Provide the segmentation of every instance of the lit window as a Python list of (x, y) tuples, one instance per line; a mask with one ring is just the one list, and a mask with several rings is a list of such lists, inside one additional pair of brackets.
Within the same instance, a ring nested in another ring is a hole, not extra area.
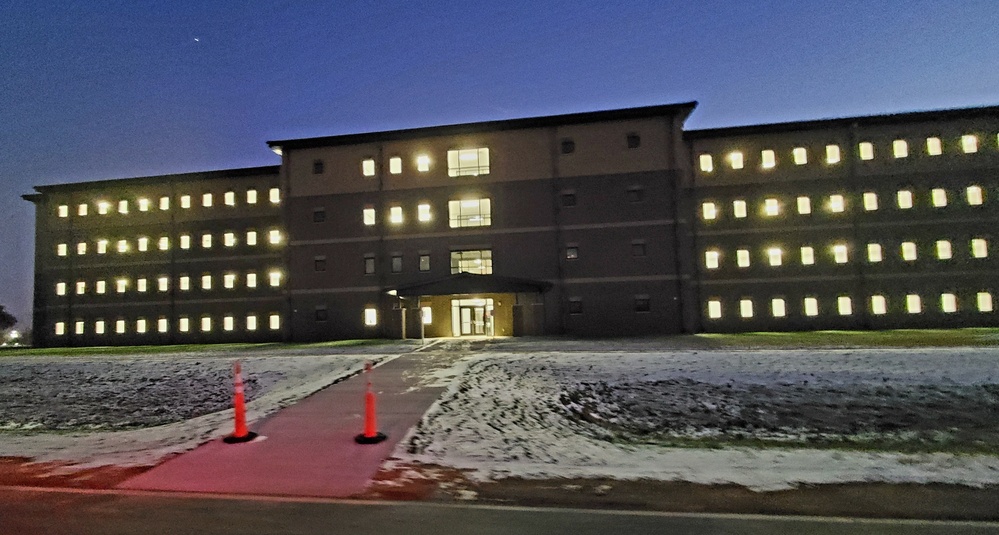
[(166, 317), (160, 317), (157, 322), (157, 331), (160, 333), (164, 333), (168, 332), (169, 323)]
[(845, 211), (845, 200), (843, 195), (835, 194), (829, 196), (829, 208), (831, 212), (838, 213)]
[(54, 325), (54, 334), (58, 336), (61, 336), (65, 334), (65, 322), (56, 322)]
[(67, 256), (68, 252), (68, 245), (64, 243), (61, 243), (56, 246), (58, 256)]
[(977, 295), (977, 307), (980, 312), (992, 312), (993, 308), (992, 297), (990, 293), (986, 292), (978, 292)]
[(418, 204), (418, 221), (423, 222), (428, 222), (432, 220), (430, 206), (429, 204)]
[(236, 279), (236, 275), (232, 273), (224, 274), (224, 287), (227, 289), (232, 289), (235, 287)]
[(841, 158), (840, 149), (838, 145), (826, 145), (826, 164), (836, 164), (840, 162)]
[(146, 292), (147, 290), (147, 279), (145, 278), (139, 278), (136, 282), (136, 290), (139, 292)]
[(454, 228), (487, 226), (491, 226), (491, 200), (487, 198), (478, 199), (452, 200), (448, 202), (449, 220), (449, 227)]
[(271, 313), (269, 316), (269, 328), (272, 330), (276, 330), (280, 329), (280, 315), (276, 313)]
[(814, 251), (813, 247), (809, 246), (804, 246), (800, 248), (801, 260), (802, 265), (813, 265), (815, 262), (814, 255)]
[(212, 247), (212, 236), (209, 232), (202, 235), (201, 244), (202, 247), (207, 249)]
[(107, 284), (105, 280), (97, 280), (95, 285), (95, 289), (96, 293), (102, 295), (106, 293)]
[(450, 268), (452, 274), (464, 273), (481, 274), (492, 274), (493, 261), (492, 251), (488, 249), (482, 250), (473, 250), (451, 251), (450, 256)]
[(389, 170), (391, 174), (402, 174), (402, 159), (399, 157), (393, 157), (389, 159)]
[(714, 202), (706, 202), (702, 204), (702, 218), (705, 220), (714, 220), (717, 216), (717, 208)]
[(257, 316), (252, 314), (246, 316), (246, 330), (251, 331), (255, 331), (257, 328)]
[(911, 209), (913, 206), (913, 199), (912, 192), (908, 190), (901, 190), (897, 192), (897, 204), (900, 209)]
[(182, 195), (180, 198), (180, 207), (183, 209), (187, 209), (191, 208), (191, 196), (189, 195)]
[(936, 137), (931, 137), (926, 139), (926, 143), (927, 155), (934, 156), (942, 154), (942, 144), (940, 138)]
[(257, 199), (258, 197), (256, 189), (248, 189), (246, 192), (246, 203), (252, 205), (257, 203)]
[(816, 298), (812, 297), (806, 297), (803, 302), (804, 306), (804, 312), (806, 316), (812, 317), (818, 315), (818, 302)]
[(969, 186), (966, 191), (966, 195), (968, 204), (974, 206), (983, 204), (983, 195), (982, 188), (978, 186)]
[(363, 211), (363, 223), (367, 226), (371, 226), (376, 224), (376, 212), (374, 208), (364, 208)]
[(178, 285), (180, 290), (184, 291), (188, 291), (190, 288), (190, 277), (186, 275), (180, 277)]
[(810, 198), (806, 196), (801, 196), (797, 198), (797, 210), (799, 214), (806, 215), (811, 213), (811, 207)]
[(401, 224), (404, 220), (402, 208), (399, 206), (391, 206), (390, 209), (389, 218), (389, 222), (393, 224)]
[(276, 188), (270, 188), (269, 193), (269, 202), (272, 204), (279, 204), (281, 199), (280, 189), (275, 187)]
[(422, 323), (425, 325), (429, 325), (432, 324), (432, 307), (428, 306), (425, 306), (421, 308)]
[(282, 240), (282, 235), (279, 229), (271, 229), (268, 234), (268, 240), (270, 244), (275, 245), (280, 244)]
[(713, 165), (713, 160), (711, 154), (700, 154), (699, 157), (700, 170), (703, 172), (708, 173), (712, 172), (714, 168)]
[(877, 263), (883, 261), (882, 246), (877, 243), (868, 243), (867, 246), (867, 251), (868, 261), (872, 263)]
[(908, 294), (906, 297), (906, 309), (908, 313), (912, 314), (916, 314), (922, 312), (921, 299), (919, 295), (915, 294)]
[(257, 232), (254, 230), (248, 230), (246, 234), (246, 245), (253, 246), (257, 245)]
[(235, 326), (234, 323), (234, 316), (228, 315), (223, 317), (223, 331), (233, 331)]
[(950, 293), (941, 294), (941, 310), (945, 313), (953, 313), (957, 311), (957, 300), (955, 295)]
[(276, 287), (280, 286), (282, 276), (281, 272), (276, 270), (271, 270), (268, 274), (269, 285), (272, 287)]
[(59, 205), (58, 208), (58, 217), (63, 218), (67, 218), (69, 215), (69, 206), (67, 205)]
[(913, 261), (917, 259), (918, 254), (916, 244), (913, 242), (903, 242), (901, 245), (901, 252), (903, 260), (909, 261)]
[(430, 157), (427, 155), (420, 155), (416, 157), (417, 170), (420, 172), (425, 172), (429, 171), (430, 165)]
[(745, 318), (753, 318), (753, 304), (752, 300), (748, 299), (741, 299), (740, 302), (740, 317)]
[(141, 198), (137, 200), (138, 207), (140, 212), (148, 212), (150, 208), (150, 200), (147, 198)]
[(210, 332), (212, 328), (211, 321), (211, 316), (202, 316), (200, 323), (200, 328), (202, 332)]
[(87, 246), (86, 242), (81, 242), (77, 244), (77, 254), (80, 255), (84, 255), (86, 254)]
[(863, 201), (864, 207), (866, 211), (876, 211), (878, 208), (878, 198), (876, 193), (872, 192), (865, 192), (863, 195)]
[(363, 159), (362, 162), (362, 172), (363, 176), (368, 177), (375, 176), (376, 172), (375, 159)]
[(764, 214), (767, 216), (774, 216), (779, 215), (780, 210), (780, 206), (778, 200), (773, 198), (765, 199), (764, 208)]
[(139, 318), (136, 322), (136, 333), (142, 334), (147, 332), (147, 321), (143, 318)]
[(116, 293), (124, 293), (128, 286), (128, 280), (124, 278), (120, 278), (115, 281), (116, 283)]
[(775, 152), (772, 150), (763, 150), (761, 154), (761, 166), (765, 169), (773, 169), (776, 165)]
[(161, 196), (159, 200), (159, 210), (164, 211), (169, 210), (170, 206), (170, 197), (166, 196)]
[(115, 323), (115, 332), (118, 334), (124, 334), (126, 331), (126, 321), (123, 319), (118, 319)]
[(367, 326), (373, 326), (377, 325), (377, 310), (374, 308), (366, 308), (364, 311), (364, 324)]
[(66, 292), (67, 286), (65, 282), (58, 282), (56, 285), (56, 295), (62, 296), (66, 294)]
[(973, 135), (963, 135), (961, 138), (961, 145), (963, 153), (974, 153), (978, 151), (978, 140), (977, 136)]
[(96, 320), (94, 330), (95, 334), (101, 335), (105, 334), (106, 330), (106, 322), (103, 320)]
[(747, 206), (745, 200), (734, 200), (733, 203), (733, 213), (734, 217), (739, 218), (743, 218), (747, 217)]
[(710, 300), (707, 302), (708, 308), (708, 317), (711, 319), (718, 319), (722, 317), (722, 311), (721, 302), (718, 300)]
[(120, 200), (118, 203), (118, 212), (121, 214), (128, 214), (129, 210), (128, 200)]
[(105, 239), (101, 239), (97, 241), (97, 254), (106, 254), (109, 243), (109, 241)]
[(782, 265), (782, 249), (776, 247), (772, 247), (767, 250), (768, 258), (770, 266), (778, 266)]
[(190, 331), (190, 321), (188, 317), (180, 317), (178, 321), (178, 330), (185, 333)]
[(138, 251), (143, 252), (148, 251), (149, 237), (139, 237), (137, 240), (137, 247)]
[(852, 301), (850, 297), (846, 296), (840, 296), (837, 300), (837, 307), (839, 315), (846, 316), (852, 315)]
[(838, 244), (833, 246), (834, 261), (839, 264), (848, 263), (848, 250), (846, 244)]
[(108, 215), (111, 206), (109, 202), (105, 201), (98, 201), (98, 213), (101, 215)]
[(212, 286), (212, 277), (210, 274), (202, 275), (201, 282), (201, 286), (202, 290), (211, 290)]
[(874, 157), (874, 145), (870, 142), (861, 142), (859, 145), (859, 155), (862, 160), (872, 160)]
[(773, 317), (780, 317), (778, 318), (786, 317), (786, 304), (784, 298), (775, 298), (771, 300), (771, 312)]
[(805, 147), (798, 147), (793, 149), (792, 154), (794, 163), (798, 165), (802, 165), (806, 164), (808, 160), (807, 155), (807, 151)]
[(490, 173), (489, 148), (472, 148), (474, 149), (447, 150), (448, 168), (448, 173), (450, 177), (464, 176), (476, 176)]
[(78, 205), (78, 215), (81, 216), (86, 216), (88, 213), (88, 205), (86, 204), (82, 204)]
[(246, 275), (246, 286), (249, 288), (257, 288), (257, 274), (254, 272), (248, 272)]
[(737, 263), (738, 267), (749, 267), (751, 258), (749, 250), (745, 249), (738, 249), (737, 252)]
[(938, 259), (944, 260), (952, 258), (952, 248), (950, 242), (945, 240), (940, 240), (936, 242), (936, 251)]
[(167, 292), (169, 289), (169, 277), (165, 276), (160, 276), (157, 280), (158, 287), (158, 291), (163, 292)]
[(129, 250), (129, 245), (127, 240), (118, 240), (116, 248), (118, 253), (127, 253)]
[(225, 205), (230, 206), (235, 206), (235, 191), (228, 191), (224, 193), (224, 201)]
[(226, 232), (224, 235), (224, 245), (227, 247), (232, 247), (236, 245), (236, 240), (235, 233), (231, 232)]
[(717, 269), (719, 266), (720, 255), (719, 251), (715, 250), (709, 250), (705, 252), (705, 265), (707, 269)]
[(887, 305), (886, 298), (882, 295), (872, 295), (871, 298), (871, 310), (873, 314), (878, 315), (882, 315), (887, 313)]
[(908, 149), (908, 145), (906, 141), (900, 139), (898, 140), (894, 140), (892, 145), (893, 153), (894, 158), (907, 158), (909, 153)]
[(76, 294), (79, 295), (85, 294), (86, 290), (86, 282), (84, 281), (78, 281), (76, 284)]
[(180, 240), (180, 249), (190, 249), (191, 245), (191, 236), (187, 234), (183, 234), (179, 236)]
[(743, 156), (742, 152), (738, 151), (734, 151), (728, 154), (728, 159), (732, 169), (742, 169), (744, 166)]
[(988, 255), (987, 243), (985, 239), (977, 238), (971, 240), (971, 246), (972, 256), (975, 258), (986, 258)]

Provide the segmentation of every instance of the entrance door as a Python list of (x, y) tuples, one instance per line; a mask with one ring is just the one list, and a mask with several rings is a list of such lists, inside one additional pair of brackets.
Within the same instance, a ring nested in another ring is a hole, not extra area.
[(472, 335), (485, 335), (485, 307), (481, 306), (460, 306), (461, 336)]
[(493, 321), (493, 300), (489, 298), (483, 299), (452, 299), (452, 322), (454, 336), (494, 336)]

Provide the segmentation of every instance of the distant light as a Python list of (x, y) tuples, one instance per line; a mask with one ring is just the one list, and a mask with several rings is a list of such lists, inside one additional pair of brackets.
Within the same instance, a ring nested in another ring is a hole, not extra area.
[(20, 333), (16, 330), (11, 330), (8, 334), (8, 338), (13, 341), (14, 340), (18, 339), (20, 337)]
[(279, 156), (283, 156), (282, 146), (272, 146), (271, 149), (275, 154)]
[(392, 296), (397, 296), (398, 294), (397, 290), (389, 290), (387, 293)]

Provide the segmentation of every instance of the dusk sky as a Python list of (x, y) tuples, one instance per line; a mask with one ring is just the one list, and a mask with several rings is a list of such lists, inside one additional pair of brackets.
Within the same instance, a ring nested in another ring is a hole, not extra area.
[(279, 164), (264, 141), (683, 102), (699, 101), (687, 129), (944, 108), (999, 104), (999, 8), (994, 0), (800, 0), (578, 1), (508, 0), (500, 2), (331, 1), (251, 0), (224, 2), (106, 0), (20, 2), (0, 0), (0, 237), (0, 302), (30, 327), (34, 206), (20, 198), (36, 185)]

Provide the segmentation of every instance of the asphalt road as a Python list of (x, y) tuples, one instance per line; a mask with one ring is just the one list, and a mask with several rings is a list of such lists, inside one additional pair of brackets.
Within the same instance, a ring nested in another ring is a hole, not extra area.
[(451, 505), (413, 502), (367, 503), (321, 500), (314, 501), (165, 495), (98, 491), (32, 490), (0, 488), (0, 532), (4, 535), (69, 534), (78, 535), (101, 534), (186, 534), (225, 535), (268, 534), (324, 535), (349, 534), (421, 535), (562, 534), (584, 535), (633, 534), (813, 534), (999, 534), (999, 523), (901, 521), (803, 517), (615, 512), (611, 511)]

